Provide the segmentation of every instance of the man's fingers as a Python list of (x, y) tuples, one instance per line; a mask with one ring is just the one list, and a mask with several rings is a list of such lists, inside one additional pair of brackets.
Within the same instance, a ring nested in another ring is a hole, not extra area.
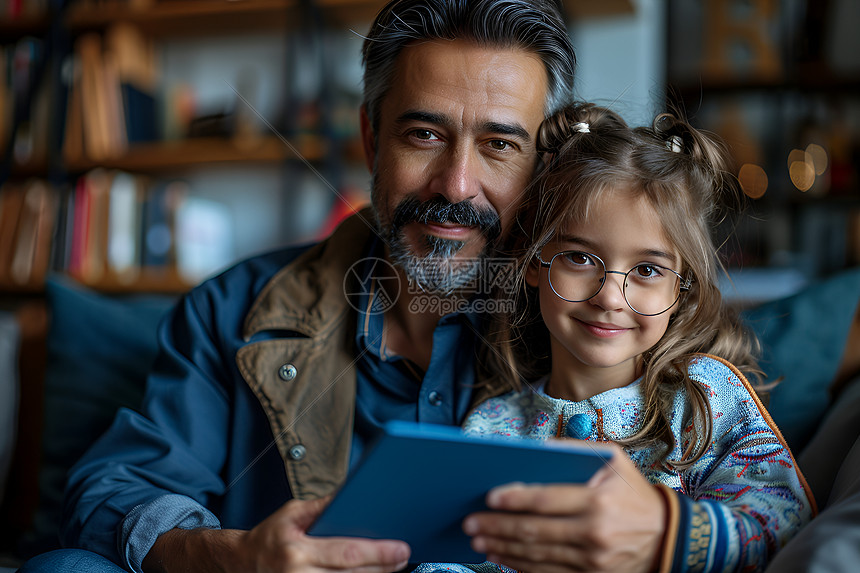
[(294, 500), (281, 508), (286, 513), (293, 525), (303, 531), (307, 530), (330, 502), (333, 496), (327, 496), (313, 500)]

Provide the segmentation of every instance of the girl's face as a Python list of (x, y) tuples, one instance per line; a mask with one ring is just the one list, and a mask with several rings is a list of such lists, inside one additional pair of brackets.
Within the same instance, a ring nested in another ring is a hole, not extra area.
[[(643, 316), (633, 311), (625, 301), (622, 290), (624, 275), (607, 272), (604, 285), (594, 297), (582, 302), (567, 302), (556, 295), (549, 284), (547, 268), (531, 264), (526, 277), (528, 284), (538, 288), (541, 313), (551, 337), (552, 373), (548, 389), (554, 396), (580, 400), (609, 389), (627, 385), (640, 375), (641, 354), (656, 344), (666, 331), (670, 317), (676, 306), (657, 316)], [(587, 222), (567, 225), (543, 250), (541, 258), (548, 262), (558, 251), (577, 250), (597, 255), (604, 261), (607, 271), (626, 272), (637, 265), (650, 264), (680, 271), (681, 260), (677, 250), (667, 238), (658, 215), (642, 194), (621, 188), (607, 191), (591, 212)]]

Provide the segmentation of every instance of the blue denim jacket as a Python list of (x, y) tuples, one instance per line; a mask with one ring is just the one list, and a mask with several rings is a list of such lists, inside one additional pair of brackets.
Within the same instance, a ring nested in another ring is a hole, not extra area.
[[(370, 214), (348, 218), (329, 239), (310, 247), (283, 250), (253, 258), (200, 285), (183, 298), (159, 330), (159, 350), (140, 413), (122, 409), (109, 429), (70, 471), (60, 536), (63, 546), (90, 549), (136, 572), (159, 535), (171, 529), (200, 527), (250, 529), (292, 498), (311, 499), (333, 493), (346, 477), (352, 444), (356, 403), (356, 313), (344, 295), (344, 278), (371, 242)], [(471, 397), (472, 404), (496, 392), (482, 384)]]
[(370, 229), (356, 216), (344, 223), (330, 239), (306, 249), (289, 249), (253, 258), (190, 291), (159, 330), (160, 353), (150, 377), (141, 413), (121, 409), (110, 429), (69, 472), (61, 536), (62, 545), (92, 550), (136, 571), (158, 535), (175, 527), (251, 528), (291, 498), (316, 498), (333, 492), (347, 474), (355, 401), (355, 317), (343, 295), (343, 278), (351, 263), (359, 259), (370, 238)]

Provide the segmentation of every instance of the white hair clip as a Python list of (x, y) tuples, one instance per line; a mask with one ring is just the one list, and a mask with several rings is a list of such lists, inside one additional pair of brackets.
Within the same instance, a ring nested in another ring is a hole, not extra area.
[(572, 125), (573, 131), (580, 133), (590, 133), (590, 127), (588, 123), (584, 122), (579, 122)]
[(673, 152), (678, 153), (682, 152), (682, 147), (683, 141), (681, 137), (677, 135), (673, 135), (668, 139), (666, 143), (667, 149)]

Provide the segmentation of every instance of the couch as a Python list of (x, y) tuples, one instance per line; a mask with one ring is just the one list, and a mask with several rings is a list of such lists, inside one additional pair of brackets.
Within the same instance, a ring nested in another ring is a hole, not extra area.
[[(13, 314), (0, 312), (0, 492), (0, 540), (0, 573), (5, 565), (11, 572), (23, 559), (56, 547), (65, 473), (86, 448), (109, 425), (118, 407), (135, 408), (140, 403), (146, 372), (156, 352), (155, 328), (176, 301), (174, 295), (121, 297), (97, 294), (63, 278), (50, 278), (43, 301), (23, 307)], [(839, 517), (836, 531), (845, 536), (844, 521), (854, 522), (854, 556), (860, 554), (860, 482), (860, 444), (855, 447), (860, 429), (860, 323), (860, 266), (808, 285), (797, 294), (745, 309), (743, 317), (763, 341), (762, 366), (771, 381), (780, 381), (771, 391), (768, 409), (798, 459), (822, 510), (847, 499), (858, 501)], [(821, 533), (810, 527), (810, 533), (838, 540), (827, 522)], [(798, 539), (797, 548), (819, 547), (816, 539)], [(834, 549), (820, 559), (847, 558)]]

